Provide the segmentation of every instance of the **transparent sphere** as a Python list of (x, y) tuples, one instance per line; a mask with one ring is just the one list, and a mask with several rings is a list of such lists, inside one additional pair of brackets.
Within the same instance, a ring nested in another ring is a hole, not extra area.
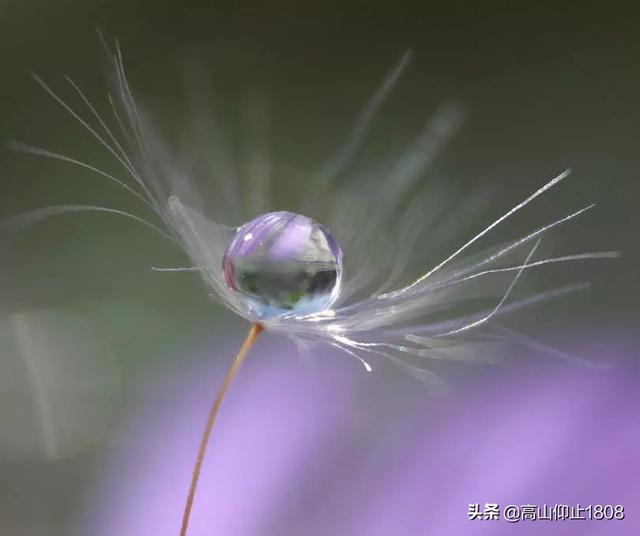
[(327, 309), (337, 297), (342, 277), (342, 252), (336, 241), (325, 227), (310, 218), (297, 214), (282, 211), (264, 214), (240, 227), (226, 250), (223, 261), (225, 280), (230, 289), (242, 295), (256, 320), (286, 314), (309, 314)]

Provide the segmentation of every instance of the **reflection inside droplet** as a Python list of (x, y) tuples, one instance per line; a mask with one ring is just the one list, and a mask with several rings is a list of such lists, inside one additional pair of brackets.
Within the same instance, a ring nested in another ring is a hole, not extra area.
[(240, 227), (226, 250), (223, 261), (225, 279), (229, 288), (241, 295), (247, 303), (252, 314), (258, 319), (285, 314), (309, 314), (327, 309), (337, 297), (342, 277), (342, 251), (335, 240), (324, 226), (305, 216), (282, 211), (269, 213), (258, 217)]

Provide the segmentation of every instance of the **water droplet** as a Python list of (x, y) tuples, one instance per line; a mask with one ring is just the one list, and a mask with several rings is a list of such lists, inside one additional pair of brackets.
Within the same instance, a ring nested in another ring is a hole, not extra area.
[(240, 294), (247, 303), (256, 320), (286, 314), (308, 314), (326, 310), (338, 296), (342, 275), (342, 251), (335, 240), (324, 226), (305, 216), (282, 211), (262, 215), (240, 227), (226, 250), (223, 261), (225, 280), (231, 290)]

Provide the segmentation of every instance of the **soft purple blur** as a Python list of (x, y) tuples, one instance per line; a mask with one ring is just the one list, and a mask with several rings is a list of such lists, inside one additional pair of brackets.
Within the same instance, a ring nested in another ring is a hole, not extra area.
[[(318, 347), (311, 363), (299, 358), (292, 347), (267, 335), (254, 348), (225, 401), (205, 463), (192, 518), (190, 535), (261, 536), (387, 536), (507, 534), (640, 535), (640, 378), (628, 351), (606, 356), (602, 350), (588, 349), (589, 356), (612, 364), (599, 371), (524, 357), (502, 367), (472, 367), (467, 378), (451, 379), (452, 391), (448, 398), (432, 399), (421, 384), (382, 364), (369, 375), (349, 357)], [(190, 369), (178, 366), (153, 380), (125, 426), (99, 480), (85, 518), (79, 521), (78, 534), (156, 536), (177, 534), (198, 442), (209, 405), (240, 339), (216, 350), (216, 359), (192, 360)], [(623, 504), (627, 517), (622, 521), (523, 521), (516, 524), (468, 519), (469, 503), (530, 504)]]

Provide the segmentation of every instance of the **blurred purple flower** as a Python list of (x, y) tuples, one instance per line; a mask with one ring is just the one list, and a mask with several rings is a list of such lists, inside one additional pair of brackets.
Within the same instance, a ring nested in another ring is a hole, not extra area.
[[(518, 360), (505, 367), (484, 367), (470, 380), (457, 381), (450, 397), (434, 401), (420, 384), (383, 367), (368, 376), (340, 353), (307, 364), (295, 358), (286, 346), (264, 338), (231, 391), (205, 466), (190, 530), (193, 535), (274, 536), (305, 535), (386, 536), (506, 534), (629, 535), (640, 533), (638, 498), (640, 494), (640, 377), (637, 369), (620, 359), (607, 371), (586, 370), (578, 367)], [(203, 360), (189, 369), (167, 370), (163, 380), (156, 378), (122, 432), (117, 446), (106, 463), (89, 511), (78, 528), (78, 534), (106, 535), (175, 535), (179, 526), (194, 453), (208, 401), (224, 372), (224, 360)], [(626, 518), (621, 521), (507, 521), (468, 520), (471, 503), (509, 505), (600, 504), (625, 505)]]

